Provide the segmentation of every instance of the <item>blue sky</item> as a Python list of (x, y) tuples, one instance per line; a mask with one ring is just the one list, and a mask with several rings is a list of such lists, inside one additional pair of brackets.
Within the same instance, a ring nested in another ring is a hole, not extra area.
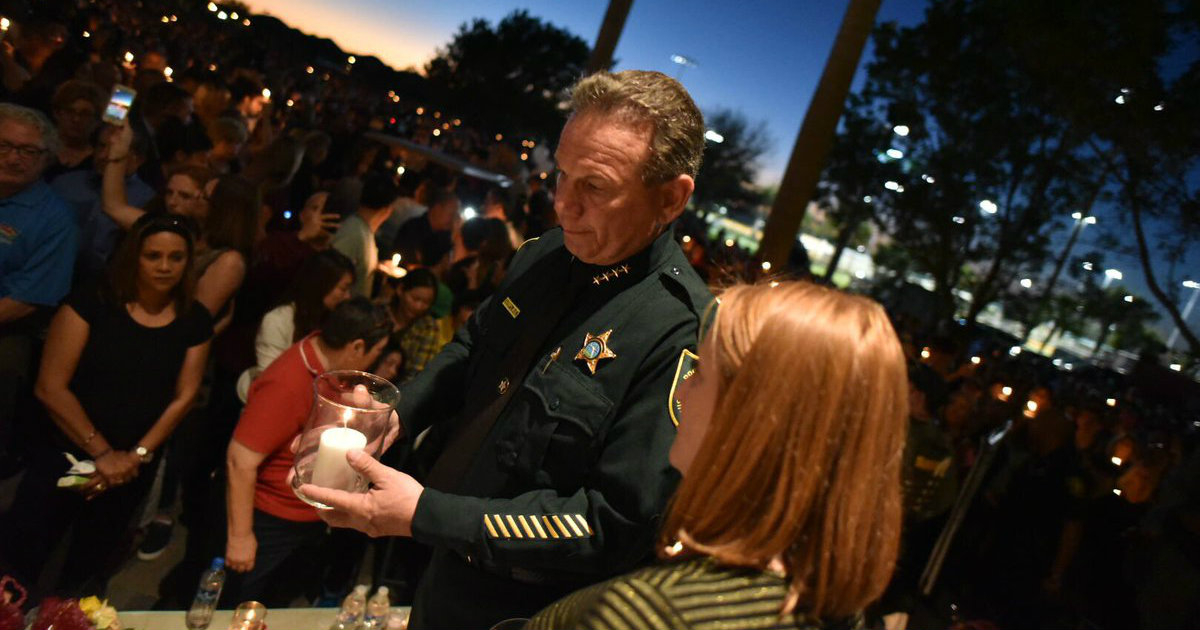
[[(635, 0), (615, 55), (618, 69), (632, 68), (658, 70), (679, 78), (703, 109), (727, 107), (742, 111), (751, 121), (764, 121), (772, 144), (761, 165), (760, 184), (777, 184), (849, 0), (754, 0), (745, 3), (726, 0)], [(271, 13), (303, 31), (333, 39), (348, 53), (376, 55), (394, 67), (420, 69), (465, 21), (480, 17), (494, 23), (516, 9), (527, 9), (530, 14), (567, 29), (593, 44), (607, 6), (607, 0), (452, 0), (247, 0), (254, 12)], [(922, 19), (925, 0), (883, 0), (877, 19), (912, 24)], [(1124, 282), (1135, 295), (1152, 300), (1136, 258), (1111, 254), (1108, 263), (1125, 273)], [(1130, 231), (1119, 226), (1117, 207), (1099, 210), (1103, 228), (1131, 238)], [(1100, 230), (1089, 230), (1075, 249), (1077, 255), (1092, 247)], [(1200, 269), (1200, 246), (1192, 246), (1185, 268)], [(674, 53), (694, 59), (698, 66), (682, 68), (669, 60)], [(1158, 260), (1156, 268), (1162, 282), (1166, 264)], [(854, 88), (863, 81), (862, 64)], [(1200, 322), (1199, 308), (1190, 321)], [(863, 60), (871, 55), (869, 44)]]

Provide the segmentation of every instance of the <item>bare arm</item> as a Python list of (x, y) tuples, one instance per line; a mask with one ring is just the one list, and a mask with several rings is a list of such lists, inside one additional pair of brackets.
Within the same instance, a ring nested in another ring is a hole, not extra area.
[(138, 443), (150, 451), (157, 451), (173, 432), (192, 405), (199, 390), (205, 367), (210, 344), (206, 342), (188, 349), (177, 380), (175, 396), (165, 409), (156, 422)]
[(132, 137), (132, 131), (126, 122), (113, 136), (109, 151), (110, 158), (103, 171), (102, 190), (102, 210), (123, 230), (128, 230), (136, 220), (145, 214), (145, 210), (129, 205), (127, 201), (125, 181), (126, 177), (126, 168)]
[(244, 258), (240, 253), (230, 251), (222, 254), (212, 263), (198, 281), (195, 298), (215, 317), (233, 296), (241, 285), (245, 277), (246, 265)]
[(31, 314), (36, 310), (35, 307), (27, 303), (8, 297), (0, 298), (0, 324), (12, 322), (25, 317)]
[(227, 451), (227, 541), (226, 562), (232, 570), (242, 572), (251, 570), (254, 565), (257, 545), (253, 530), (254, 491), (258, 468), (265, 459), (265, 455), (257, 452), (244, 445), (235, 438), (230, 441)]

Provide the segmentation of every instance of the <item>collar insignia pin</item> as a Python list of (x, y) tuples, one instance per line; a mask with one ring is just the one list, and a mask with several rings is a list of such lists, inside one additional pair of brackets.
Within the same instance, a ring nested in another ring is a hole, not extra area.
[(587, 333), (583, 347), (579, 350), (574, 359), (585, 361), (591, 374), (595, 374), (597, 365), (601, 360), (616, 358), (617, 354), (608, 347), (608, 341), (613, 331), (611, 329), (599, 335), (595, 335)]

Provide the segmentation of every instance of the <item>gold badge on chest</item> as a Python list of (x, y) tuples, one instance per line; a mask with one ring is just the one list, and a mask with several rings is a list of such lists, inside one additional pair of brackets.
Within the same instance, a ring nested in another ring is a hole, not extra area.
[(595, 374), (597, 366), (600, 360), (617, 358), (617, 354), (607, 345), (613, 330), (611, 329), (599, 335), (586, 334), (584, 345), (575, 356), (575, 360), (584, 360), (591, 374)]

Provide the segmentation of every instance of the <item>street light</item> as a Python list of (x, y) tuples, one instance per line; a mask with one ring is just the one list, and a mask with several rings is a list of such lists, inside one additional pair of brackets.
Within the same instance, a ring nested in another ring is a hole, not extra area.
[[(1198, 296), (1200, 296), (1200, 283), (1192, 280), (1185, 280), (1182, 284), (1185, 288), (1193, 290), (1193, 294), (1189, 299), (1182, 314), (1182, 318), (1185, 322), (1191, 313)], [(1179, 335), (1179, 327), (1175, 326), (1167, 341), (1167, 349), (1171, 350)]]
[(893, 127), (893, 131), (897, 136), (905, 137), (909, 134), (910, 130), (908, 126), (900, 124)]
[(674, 63), (680, 66), (675, 78), (678, 82), (685, 68), (696, 67), (699, 66), (695, 60), (680, 54), (672, 54), (669, 59)]
[(716, 143), (722, 143), (724, 140), (724, 136), (714, 130), (709, 129), (705, 132), (704, 136), (706, 140)]
[(1033, 284), (1032, 280), (1028, 278), (1024, 278), (1020, 280), (1020, 285), (1024, 288), (1028, 289), (1032, 288)]
[(998, 207), (993, 201), (985, 199), (979, 203), (979, 206), (982, 211), (987, 214), (994, 214), (998, 211)]
[(1123, 275), (1121, 271), (1116, 269), (1106, 269), (1104, 273), (1105, 275), (1105, 280), (1102, 286), (1106, 290), (1113, 280), (1119, 280), (1123, 279)]

